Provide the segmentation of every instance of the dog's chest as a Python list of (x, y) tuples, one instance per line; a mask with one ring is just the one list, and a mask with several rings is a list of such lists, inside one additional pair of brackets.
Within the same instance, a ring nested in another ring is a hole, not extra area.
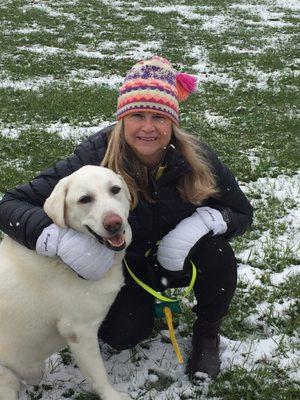
[(66, 313), (73, 316), (74, 318), (90, 320), (94, 320), (103, 319), (111, 306), (122, 286), (124, 281), (121, 269), (113, 271), (101, 280), (97, 282), (89, 282), (84, 280), (77, 285), (70, 287), (70, 285), (67, 291), (65, 286), (60, 287), (60, 296), (57, 297), (57, 306), (61, 308), (61, 312), (66, 315)]

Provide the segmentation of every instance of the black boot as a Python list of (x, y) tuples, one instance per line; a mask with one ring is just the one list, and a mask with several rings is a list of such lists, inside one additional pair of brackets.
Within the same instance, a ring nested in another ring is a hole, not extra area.
[(221, 322), (221, 320), (214, 322), (210, 322), (198, 319), (194, 322), (193, 330), (192, 347), (193, 345), (192, 353), (189, 359), (187, 367), (187, 372), (190, 378), (193, 379), (196, 372), (206, 373), (212, 379), (216, 378), (220, 371), (219, 342), (219, 337)]

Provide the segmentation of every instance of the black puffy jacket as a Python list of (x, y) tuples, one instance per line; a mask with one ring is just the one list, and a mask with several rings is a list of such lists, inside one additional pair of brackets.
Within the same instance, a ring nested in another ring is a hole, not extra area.
[[(22, 244), (31, 249), (35, 249), (37, 239), (44, 228), (53, 223), (43, 210), (43, 204), (59, 180), (85, 165), (99, 165), (105, 153), (107, 144), (107, 134), (111, 133), (112, 126), (91, 136), (76, 148), (74, 154), (65, 160), (59, 162), (52, 168), (47, 169), (30, 182), (7, 191), (0, 203), (0, 229)], [(161, 177), (151, 184), (152, 197), (156, 199), (155, 203), (140, 201), (135, 209), (130, 214), (129, 220), (133, 233), (133, 240), (127, 251), (128, 256), (144, 255), (145, 251), (172, 229), (184, 218), (192, 214), (198, 206), (185, 202), (179, 198), (176, 188), (176, 183), (180, 175), (189, 171), (189, 166), (174, 146), (169, 146), (167, 152), (165, 160), (167, 165)], [(249, 202), (239, 187), (234, 177), (226, 165), (221, 162), (213, 151), (203, 144), (206, 150), (208, 160), (217, 178), (217, 182), (220, 192), (218, 198), (208, 198), (202, 205), (210, 206), (221, 211), (228, 227), (225, 237), (229, 239), (234, 236), (243, 234), (252, 221), (253, 210)]]

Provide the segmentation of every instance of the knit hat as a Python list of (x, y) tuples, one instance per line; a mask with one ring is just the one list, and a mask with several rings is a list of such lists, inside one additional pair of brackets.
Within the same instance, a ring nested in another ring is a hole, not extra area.
[(119, 95), (116, 115), (118, 120), (131, 113), (145, 111), (151, 111), (168, 116), (177, 126), (179, 123), (179, 101), (187, 99), (190, 93), (196, 91), (197, 82), (195, 77), (184, 73), (177, 73), (168, 60), (159, 56), (154, 56), (150, 59), (140, 61), (131, 68), (127, 74), (124, 82), (119, 91)]

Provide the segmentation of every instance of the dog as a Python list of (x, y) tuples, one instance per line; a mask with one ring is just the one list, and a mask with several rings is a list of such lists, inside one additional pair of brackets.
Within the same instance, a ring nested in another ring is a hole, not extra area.
[[(94, 391), (104, 400), (130, 400), (130, 396), (117, 392), (109, 382), (100, 352), (97, 335), (98, 329), (124, 282), (122, 270), (122, 261), (125, 251), (131, 240), (131, 230), (127, 220), (130, 206), (130, 194), (123, 178), (107, 168), (94, 166), (85, 166), (59, 181), (44, 204), (44, 210), (54, 222), (61, 227), (66, 226), (94, 237), (115, 251), (113, 265), (99, 281), (84, 280), (80, 277), (58, 257), (48, 257), (39, 255), (36, 251), (30, 250), (5, 235), (0, 246), (0, 400), (17, 400), (22, 381), (32, 384), (38, 383), (42, 378), (45, 359), (65, 346), (69, 346), (78, 366), (91, 383)], [(105, 228), (105, 219), (113, 214), (120, 223), (120, 229), (114, 235)], [(82, 196), (89, 196), (93, 200), (85, 205), (79, 201)]]

